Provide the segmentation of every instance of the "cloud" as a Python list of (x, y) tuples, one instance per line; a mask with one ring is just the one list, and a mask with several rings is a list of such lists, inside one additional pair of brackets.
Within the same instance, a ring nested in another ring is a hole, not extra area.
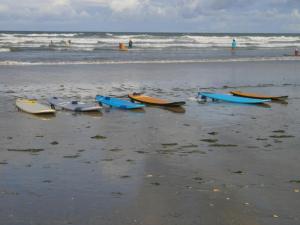
[(24, 27), (25, 23), (28, 29), (32, 27), (54, 26), (67, 27), (71, 24), (78, 30), (86, 29), (86, 25), (92, 29), (106, 29), (106, 27), (118, 30), (121, 27), (129, 31), (146, 30), (151, 27), (151, 30), (180, 31), (188, 31), (197, 32), (199, 31), (220, 32), (286, 32), (293, 31), (293, 26), (289, 25), (300, 23), (300, 0), (252, 0), (251, 2), (243, 0), (42, 0), (28, 0), (24, 1), (10, 0), (0, 0), (0, 28), (4, 29), (9, 25), (9, 27)]

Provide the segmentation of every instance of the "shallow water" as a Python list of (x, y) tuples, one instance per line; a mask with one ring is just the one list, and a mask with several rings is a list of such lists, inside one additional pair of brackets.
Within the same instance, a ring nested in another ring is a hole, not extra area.
[[(0, 224), (183, 224), (299, 224), (299, 218), (299, 154), (299, 135), (300, 81), (298, 73), (300, 66), (296, 61), (280, 62), (242, 62), (220, 63), (104, 65), (37, 66), (0, 66), (0, 198)], [(16, 110), (14, 105), (15, 97), (35, 97), (45, 101), (47, 97), (55, 95), (66, 98), (78, 98), (92, 103), (96, 94), (123, 96), (131, 92), (144, 92), (150, 95), (176, 100), (186, 100), (185, 113), (179, 113), (156, 107), (146, 107), (144, 111), (127, 111), (107, 108), (98, 114), (80, 114), (61, 110), (53, 117), (36, 117)], [(199, 88), (208, 91), (227, 92), (233, 89), (279, 95), (289, 95), (288, 104), (270, 103), (270, 108), (219, 102), (198, 103), (195, 98)], [(38, 153), (27, 149), (39, 149)]]

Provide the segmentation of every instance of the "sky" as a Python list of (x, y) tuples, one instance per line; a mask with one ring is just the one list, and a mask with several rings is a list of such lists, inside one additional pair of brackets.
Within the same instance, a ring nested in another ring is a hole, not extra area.
[(227, 32), (233, 33), (237, 32), (256, 33), (254, 32), (265, 33), (300, 33), (300, 0), (21, 0), (0, 0), (0, 30), (68, 31), (99, 31), (132, 32), (218, 32), (222, 33)]

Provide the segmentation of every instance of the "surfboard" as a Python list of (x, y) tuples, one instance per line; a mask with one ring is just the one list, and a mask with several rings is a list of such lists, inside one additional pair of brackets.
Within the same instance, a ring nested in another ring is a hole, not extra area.
[(62, 109), (79, 112), (86, 112), (95, 111), (99, 111), (102, 107), (98, 105), (90, 103), (85, 103), (78, 101), (73, 100), (73, 101), (66, 100), (56, 97), (52, 97), (48, 99), (49, 104), (53, 107), (58, 107)]
[(271, 101), (271, 99), (261, 99), (249, 98), (234, 96), (230, 94), (215, 93), (205, 92), (200, 92), (199, 91), (198, 96), (201, 96), (201, 98), (210, 98), (214, 100), (218, 100), (230, 102), (235, 103), (252, 104), (260, 104)]
[(135, 109), (142, 108), (146, 105), (142, 104), (132, 103), (132, 102), (125, 100), (117, 98), (105, 96), (97, 95), (95, 100), (102, 104), (109, 105), (107, 106), (115, 107), (123, 109)]
[(128, 96), (131, 100), (147, 104), (162, 106), (181, 106), (185, 104), (185, 102), (183, 101), (173, 102), (163, 99), (148, 96), (138, 93), (131, 93), (133, 94), (129, 94)]
[(237, 91), (231, 91), (230, 93), (236, 96), (251, 98), (262, 99), (280, 100), (282, 100), (288, 98), (288, 96), (271, 96), (254, 93), (252, 93)]
[(51, 114), (55, 113), (55, 110), (48, 106), (40, 103), (37, 100), (33, 99), (18, 99), (17, 98), (16, 103), (17, 108), (25, 112), (33, 114)]

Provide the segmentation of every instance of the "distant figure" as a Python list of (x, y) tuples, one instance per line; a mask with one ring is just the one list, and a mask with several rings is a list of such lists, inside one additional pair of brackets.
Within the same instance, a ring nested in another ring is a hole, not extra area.
[(133, 42), (134, 41), (130, 40), (129, 39), (128, 48), (132, 48), (133, 46)]
[(299, 56), (299, 52), (297, 48), (296, 48), (294, 52), (295, 57), (296, 56)]
[(126, 51), (129, 49), (123, 44), (125, 43), (119, 43), (119, 50)]
[(232, 40), (231, 49), (234, 50), (235, 50), (237, 46), (236, 40), (234, 39)]
[(49, 47), (54, 47), (54, 44), (52, 40), (51, 40), (49, 44)]
[(67, 40), (69, 41), (65, 40), (64, 42), (65, 46), (69, 47), (71, 44), (71, 40)]

